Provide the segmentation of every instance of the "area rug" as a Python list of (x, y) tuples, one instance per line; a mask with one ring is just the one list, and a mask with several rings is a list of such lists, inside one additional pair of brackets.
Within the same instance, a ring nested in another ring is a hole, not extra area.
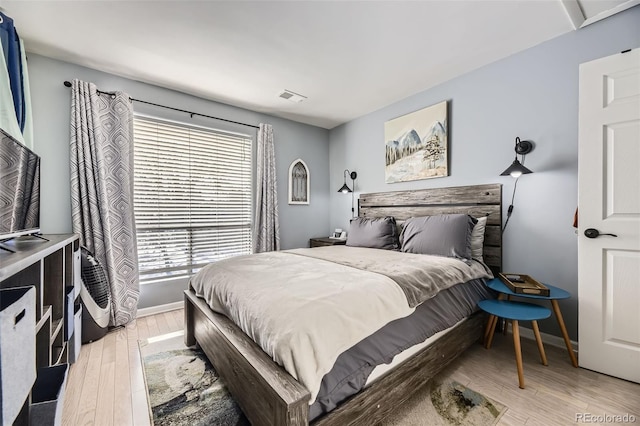
[(386, 426), (448, 426), (452, 425), (469, 426), (495, 425), (506, 411), (506, 407), (459, 383), (447, 377), (446, 372), (431, 380), (429, 384), (414, 395), (403, 406), (402, 410), (397, 410), (397, 414), (391, 414), (384, 424)]
[(242, 426), (250, 424), (201, 350), (194, 348), (187, 348), (184, 344), (182, 331), (139, 342), (153, 423), (157, 426), (197, 426), (201, 425), (230, 426)]
[[(194, 426), (205, 425), (228, 426), (242, 426), (250, 424), (201, 350), (184, 346), (182, 331), (139, 342), (153, 423), (157, 426)], [(430, 384), (417, 393), (382, 424), (386, 426), (434, 426), (467, 425), (477, 426), (494, 425), (506, 410), (503, 406), (451, 379), (444, 374), (433, 379)]]

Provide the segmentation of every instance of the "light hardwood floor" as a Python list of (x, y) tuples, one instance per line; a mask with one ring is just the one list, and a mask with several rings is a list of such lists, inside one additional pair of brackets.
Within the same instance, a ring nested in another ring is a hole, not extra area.
[[(566, 350), (545, 346), (549, 366), (541, 366), (537, 349), (534, 342), (524, 339), (522, 344), (526, 389), (519, 390), (511, 335), (496, 334), (492, 348), (486, 351), (480, 344), (474, 345), (445, 371), (459, 382), (508, 407), (498, 425), (539, 425), (543, 426), (575, 424), (577, 415), (583, 413), (595, 416), (632, 414), (640, 425), (640, 385), (616, 379), (587, 370), (572, 368)], [(183, 310), (176, 310), (139, 319), (126, 327), (113, 331), (101, 340), (83, 346), (78, 360), (70, 369), (63, 413), (63, 425), (150, 425), (147, 398), (137, 340), (177, 331), (183, 329)]]

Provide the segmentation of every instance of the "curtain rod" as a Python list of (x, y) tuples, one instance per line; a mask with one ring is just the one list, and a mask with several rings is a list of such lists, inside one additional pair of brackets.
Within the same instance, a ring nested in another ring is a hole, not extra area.
[[(195, 115), (213, 119), (231, 123), (259, 129), (259, 126), (235, 121), (213, 116), (203, 114), (199, 113), (176, 108), (159, 104), (141, 100), (129, 97), (130, 100), (141, 103), (159, 107), (172, 110), (189, 114), (193, 117)], [(97, 90), (98, 94), (106, 94), (113, 95), (115, 92), (109, 92)], [(64, 81), (64, 86), (68, 87), (72, 87), (72, 83), (68, 81)]]

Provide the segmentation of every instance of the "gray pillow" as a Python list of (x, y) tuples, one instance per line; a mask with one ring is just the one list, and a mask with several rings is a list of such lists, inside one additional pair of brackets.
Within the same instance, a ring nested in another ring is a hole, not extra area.
[(396, 223), (394, 217), (374, 218), (367, 218), (359, 217), (351, 220), (349, 233), (348, 233), (346, 245), (349, 246), (397, 250), (399, 246)]
[(400, 237), (401, 251), (410, 253), (435, 255), (467, 259), (471, 259), (471, 234), (477, 219), (465, 214), (451, 214), (412, 218), (405, 221)]

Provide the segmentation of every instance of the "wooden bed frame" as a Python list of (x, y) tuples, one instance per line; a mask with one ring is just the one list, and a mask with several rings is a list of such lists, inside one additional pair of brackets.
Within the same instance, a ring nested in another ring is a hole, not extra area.
[[(253, 425), (308, 425), (310, 393), (225, 316), (215, 313), (189, 288), (185, 293), (185, 344), (189, 346), (197, 344), (202, 348), (240, 406)], [(484, 315), (476, 313), (422, 350), (357, 394), (351, 397), (332, 411), (314, 421), (314, 425), (372, 424), (381, 421), (467, 348), (482, 337)], [(484, 254), (485, 263), (495, 271), (500, 271), (502, 258), (501, 217), (501, 184), (488, 184), (472, 186), (363, 194), (359, 198), (359, 215), (365, 217), (394, 216), (400, 222), (410, 217), (452, 213), (466, 213), (478, 217), (486, 215), (488, 219), (485, 235)]]

